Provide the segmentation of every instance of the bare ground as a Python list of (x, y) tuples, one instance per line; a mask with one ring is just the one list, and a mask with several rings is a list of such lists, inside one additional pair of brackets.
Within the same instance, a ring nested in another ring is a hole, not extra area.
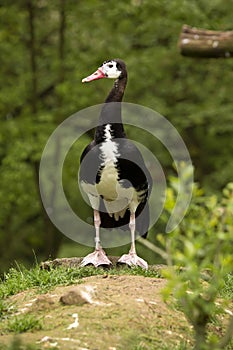
[[(162, 301), (161, 291), (166, 283), (165, 279), (126, 275), (122, 276), (109, 275), (94, 276), (83, 279), (81, 284), (66, 287), (62, 286), (58, 287), (46, 294), (37, 294), (37, 290), (24, 291), (10, 298), (15, 305), (19, 315), (29, 313), (42, 320), (42, 329), (38, 331), (23, 333), (18, 336), (25, 342), (38, 343), (42, 348), (52, 348), (69, 350), (73, 349), (78, 350), (84, 349), (93, 350), (121, 350), (174, 349), (181, 343), (190, 343), (192, 330), (181, 312), (171, 308)], [(60, 300), (68, 291), (80, 290), (87, 293), (83, 303), (64, 305)], [(4, 331), (5, 320), (0, 327), (0, 343), (10, 343), (13, 335)]]

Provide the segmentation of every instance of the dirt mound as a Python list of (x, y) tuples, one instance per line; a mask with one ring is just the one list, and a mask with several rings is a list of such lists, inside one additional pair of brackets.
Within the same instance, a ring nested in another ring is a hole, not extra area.
[[(42, 295), (38, 295), (35, 290), (26, 291), (18, 294), (11, 298), (17, 309), (17, 315), (29, 313), (42, 320), (42, 330), (20, 334), (23, 341), (40, 344), (41, 348), (56, 348), (68, 350), (72, 349), (79, 350), (83, 349), (94, 350), (168, 349), (169, 344), (171, 349), (181, 342), (191, 330), (182, 313), (167, 306), (162, 300), (161, 291), (164, 287), (166, 282), (164, 279), (125, 275), (121, 276), (110, 275), (109, 274), (84, 278), (81, 283), (74, 286), (65, 286), (57, 287), (49, 293)], [(10, 342), (11, 335), (1, 335), (0, 341)], [(80, 295), (86, 300), (80, 303)], [(68, 300), (67, 304), (64, 300)]]

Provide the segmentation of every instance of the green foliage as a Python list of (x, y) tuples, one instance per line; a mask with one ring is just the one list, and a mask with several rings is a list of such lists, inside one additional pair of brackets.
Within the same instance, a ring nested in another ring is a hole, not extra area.
[[(184, 343), (183, 343), (178, 346), (173, 349), (175, 350), (187, 350), (189, 347)], [(170, 347), (164, 346), (164, 347), (160, 349), (162, 350), (170, 350)]]
[(15, 316), (15, 317), (8, 320), (6, 327), (6, 331), (8, 332), (12, 332), (15, 334), (23, 333), (29, 331), (41, 330), (42, 328), (42, 324), (41, 320), (40, 320), (34, 316), (29, 314), (22, 314), (24, 315)]
[(4, 319), (8, 315), (15, 311), (14, 305), (2, 299), (0, 301), (0, 320)]
[(226, 298), (233, 299), (233, 275), (232, 273), (225, 275), (224, 283), (223, 287), (221, 291), (221, 295)]
[[(82, 86), (81, 78), (96, 68), (105, 58), (120, 57), (126, 61), (129, 73), (129, 81), (124, 101), (145, 105), (166, 116), (181, 133), (187, 145), (196, 169), (196, 178), (207, 191), (215, 193), (219, 191), (231, 180), (233, 169), (231, 159), (233, 150), (232, 137), (232, 109), (231, 76), (233, 64), (232, 59), (202, 60), (181, 57), (177, 49), (177, 41), (182, 25), (186, 23), (195, 26), (218, 30), (232, 30), (232, 2), (219, 0), (197, 0), (154, 1), (146, 0), (108, 1), (108, 7), (105, 1), (35, 1), (31, 0), (14, 2), (4, 1), (0, 8), (0, 19), (2, 24), (0, 32), (1, 51), (0, 64), (1, 85), (0, 94), (0, 169), (1, 177), (0, 200), (1, 205), (0, 218), (0, 264), (2, 272), (11, 265), (13, 260), (30, 263), (34, 260), (33, 249), (39, 260), (57, 255), (62, 239), (55, 228), (48, 220), (41, 203), (38, 187), (38, 171), (41, 154), (49, 136), (56, 127), (70, 115), (84, 108), (102, 102), (112, 82), (108, 81)], [(79, 212), (81, 217), (87, 217), (88, 207), (79, 205), (80, 197), (74, 190), (79, 155), (90, 137), (86, 136), (67, 158), (63, 176), (65, 190), (73, 209)], [(160, 145), (150, 144), (147, 135), (142, 136), (141, 142), (151, 149), (161, 162), (166, 174), (172, 174), (171, 159)], [(137, 140), (138, 135), (137, 131), (129, 130), (130, 137)], [(51, 190), (51, 202), (53, 198)]]
[(18, 293), (20, 291), (28, 289), (34, 287), (38, 287), (41, 292), (45, 292), (55, 286), (60, 285), (67, 285), (72, 284), (77, 282), (80, 278), (89, 276), (95, 273), (94, 269), (87, 269), (86, 271), (72, 268), (71, 269), (61, 268), (53, 269), (50, 271), (41, 269), (38, 265), (34, 268), (29, 270), (22, 266), (19, 270), (11, 268), (8, 273), (4, 275), (4, 280), (0, 286), (0, 294), (4, 297)]
[[(147, 277), (158, 277), (159, 275), (158, 271), (154, 270), (150, 270), (146, 271), (138, 267), (133, 268), (123, 267), (120, 269), (112, 268), (114, 269), (107, 270), (100, 268), (97, 269), (93, 267), (69, 268), (64, 267), (52, 268), (49, 270), (42, 269), (38, 266), (32, 269), (28, 269), (22, 266), (20, 269), (10, 269), (8, 273), (4, 275), (4, 279), (0, 285), (0, 297), (5, 298), (11, 295), (17, 294), (19, 292), (30, 288), (37, 287), (42, 294), (46, 292), (55, 286), (62, 285), (71, 285), (81, 281), (83, 278), (95, 275), (107, 275), (105, 274), (114, 275), (139, 275)], [(5, 309), (4, 302), (1, 309)]]
[(4, 344), (0, 344), (0, 350), (39, 350), (42, 348), (37, 345), (33, 344), (22, 344), (22, 342), (19, 338), (15, 337), (12, 342), (8, 345)]
[[(166, 237), (163, 234), (158, 237), (161, 243), (166, 248), (167, 261), (171, 268), (163, 272), (168, 281), (167, 287), (164, 291), (164, 296), (165, 300), (169, 300), (171, 292), (177, 301), (177, 304), (182, 310), (194, 329), (196, 342), (195, 349), (208, 349), (221, 347), (218, 343), (227, 345), (227, 341), (219, 339), (210, 333), (207, 342), (207, 327), (210, 322), (220, 314), (226, 318), (224, 307), (216, 303), (217, 298), (221, 295), (232, 296), (233, 291), (232, 280), (233, 252), (233, 184), (229, 183), (223, 191), (222, 197), (219, 200), (216, 195), (208, 196), (203, 195), (199, 189), (195, 186), (193, 199), (186, 217), (176, 229)], [(175, 195), (176, 183), (173, 183), (173, 189), (169, 188), (166, 206), (167, 213), (171, 214), (171, 210), (175, 203)], [(229, 337), (228, 342), (233, 328), (230, 320), (229, 328), (226, 332), (226, 338)], [(178, 267), (179, 272), (175, 271), (172, 265)]]

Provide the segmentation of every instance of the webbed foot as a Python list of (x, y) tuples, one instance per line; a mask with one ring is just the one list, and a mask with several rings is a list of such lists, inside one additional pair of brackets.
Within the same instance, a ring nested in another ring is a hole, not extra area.
[(142, 268), (147, 270), (148, 268), (148, 263), (143, 259), (139, 257), (138, 256), (136, 253), (131, 253), (129, 252), (128, 254), (124, 254), (118, 261), (118, 263), (122, 264), (126, 264), (130, 266), (140, 266)]
[(101, 248), (100, 248), (98, 249), (97, 249), (93, 252), (89, 254), (85, 257), (83, 259), (80, 266), (93, 265), (96, 267), (103, 265), (107, 265), (108, 266), (113, 264), (111, 262), (106, 255), (105, 251)]

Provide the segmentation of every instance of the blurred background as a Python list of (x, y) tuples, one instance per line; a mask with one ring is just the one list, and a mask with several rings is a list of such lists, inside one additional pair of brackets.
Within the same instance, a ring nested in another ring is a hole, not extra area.
[[(143, 105), (155, 110), (167, 118), (180, 133), (188, 147), (195, 170), (195, 178), (204, 193), (217, 196), (232, 178), (233, 130), (232, 77), (233, 59), (216, 59), (187, 58), (180, 55), (177, 45), (180, 32), (183, 24), (214, 30), (232, 30), (232, 2), (227, 0), (152, 0), (98, 0), (29, 0), (7, 1), (1, 0), (0, 5), (0, 70), (1, 74), (0, 111), (0, 271), (4, 271), (16, 262), (28, 265), (45, 259), (66, 256), (82, 256), (92, 250), (68, 239), (53, 226), (44, 210), (40, 197), (38, 182), (40, 158), (47, 140), (50, 135), (61, 122), (76, 112), (91, 105), (102, 103), (113, 82), (108, 80), (83, 86), (80, 80), (94, 71), (104, 60), (119, 57), (127, 63), (129, 78), (124, 101)], [(64, 188), (74, 210), (86, 218), (92, 215), (90, 209), (81, 203), (80, 197), (75, 191), (80, 153), (90, 140), (90, 133), (81, 137), (68, 154), (63, 172)], [(160, 145), (150, 145), (146, 134), (140, 133), (140, 142), (152, 150), (161, 163), (167, 179), (177, 176), (166, 150)], [(156, 233), (163, 231), (163, 225), (158, 222), (149, 234), (149, 239), (156, 243)], [(145, 250), (141, 255), (148, 256), (149, 262), (159, 262), (160, 258)], [(138, 139), (138, 130), (133, 129), (127, 131), (132, 139)], [(126, 251), (126, 246), (108, 252), (119, 255)], [(51, 203), (57, 199), (51, 187)]]

